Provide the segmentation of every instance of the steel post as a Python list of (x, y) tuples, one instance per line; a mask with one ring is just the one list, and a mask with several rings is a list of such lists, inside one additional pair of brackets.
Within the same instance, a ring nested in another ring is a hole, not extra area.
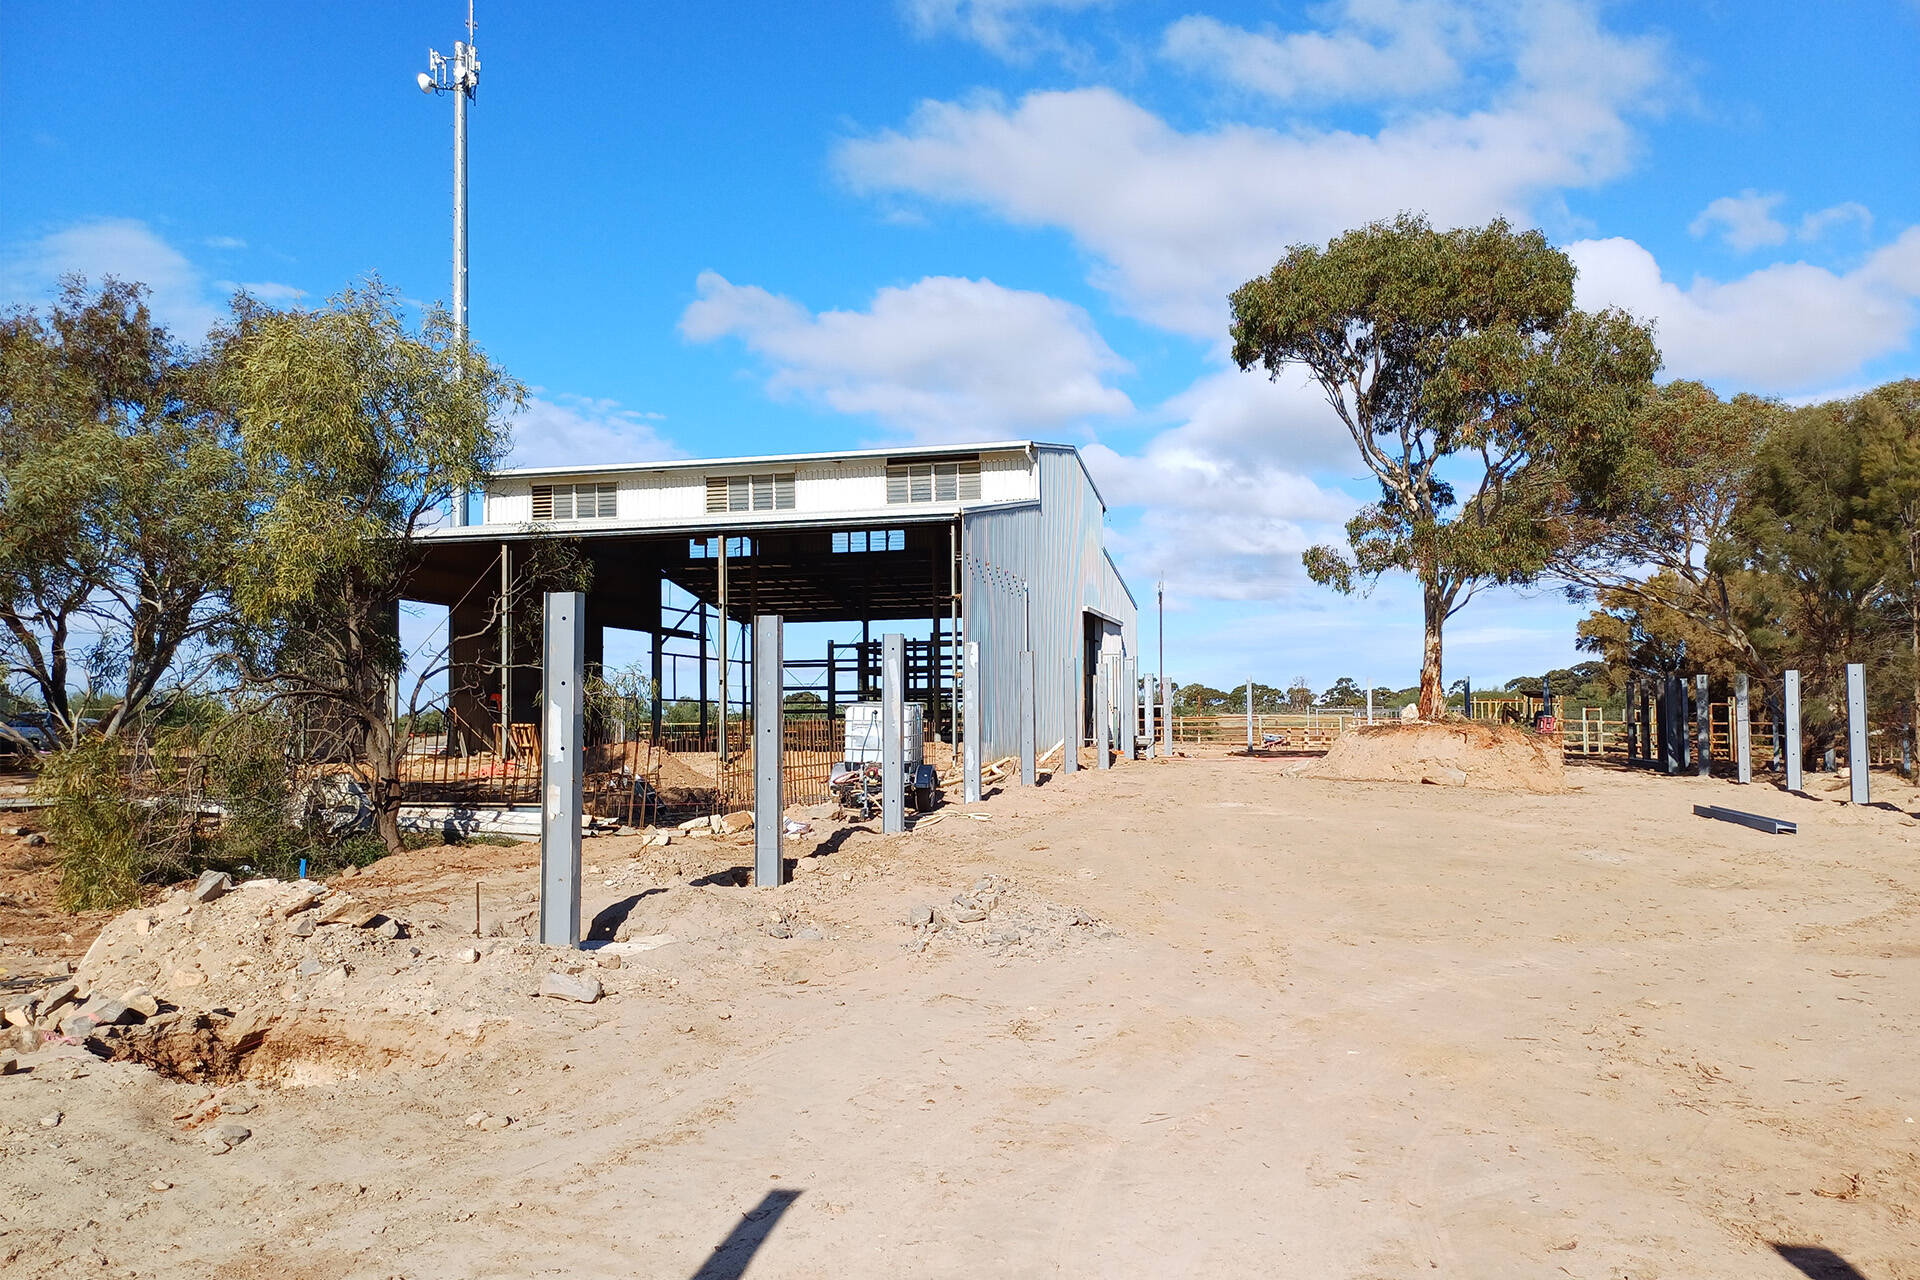
[(1848, 735), (1848, 759), (1851, 803), (1865, 806), (1870, 800), (1870, 762), (1863, 664), (1849, 663), (1846, 668)]
[(962, 702), (964, 743), (963, 754), (964, 802), (971, 803), (979, 801), (982, 793), (980, 736), (983, 730), (980, 650), (978, 642), (969, 641), (964, 646), (963, 697)]
[(1096, 767), (1102, 771), (1112, 767), (1109, 748), (1113, 724), (1112, 704), (1113, 694), (1113, 658), (1108, 654), (1100, 659), (1099, 677), (1096, 681), (1096, 705), (1095, 730)]
[(1077, 660), (1070, 656), (1065, 663), (1067, 680), (1065, 703), (1062, 768), (1065, 773), (1076, 773), (1079, 769), (1078, 751), (1080, 747), (1083, 718), (1080, 707), (1081, 689)]
[(1030, 787), (1037, 784), (1036, 735), (1036, 717), (1033, 654), (1029, 649), (1020, 653), (1018, 666), (1020, 738), (1020, 769), (1021, 785)]
[(1144, 708), (1143, 729), (1144, 757), (1150, 760), (1157, 756), (1157, 734), (1155, 720), (1155, 711), (1157, 700), (1157, 677), (1149, 675), (1142, 678), (1142, 692)]
[(1162, 744), (1164, 757), (1172, 759), (1174, 752), (1173, 706), (1172, 682), (1165, 679), (1164, 674), (1160, 683), (1160, 695), (1162, 699)]
[(891, 835), (905, 831), (904, 782), (905, 757), (904, 748), (904, 691), (905, 681), (904, 658), (905, 644), (903, 634), (889, 633), (882, 637), (882, 800), (883, 832)]
[(784, 744), (783, 685), (784, 661), (783, 619), (781, 615), (756, 615), (753, 621), (753, 695), (752, 718), (754, 773), (754, 884), (761, 887), (779, 886), (783, 880), (782, 838), (784, 822), (783, 750)]
[(585, 593), (578, 592), (546, 592), (544, 598), (542, 777), (542, 820), (539, 942), (549, 946), (577, 947), (580, 940), (582, 776)]
[(1246, 686), (1246, 739), (1247, 751), (1251, 753), (1255, 746), (1254, 713), (1254, 682), (1250, 677)]
[(1803, 789), (1800, 702), (1800, 671), (1790, 670), (1784, 674), (1785, 761), (1787, 790), (1798, 792)]
[(1121, 674), (1125, 687), (1122, 705), (1121, 753), (1123, 758), (1130, 761), (1138, 758), (1140, 688), (1137, 676), (1137, 657), (1129, 656), (1123, 659)]
[(1737, 777), (1741, 784), (1751, 784), (1751, 761), (1749, 679), (1745, 672), (1734, 675), (1734, 700), (1733, 713), (1734, 721), (1733, 748), (1736, 757)]
[(1711, 772), (1711, 721), (1709, 679), (1704, 673), (1695, 677), (1695, 725), (1696, 753), (1695, 760), (1698, 777), (1709, 777)]

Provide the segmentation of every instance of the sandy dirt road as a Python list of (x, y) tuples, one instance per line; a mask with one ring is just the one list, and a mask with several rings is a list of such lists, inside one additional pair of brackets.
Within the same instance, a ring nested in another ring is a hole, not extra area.
[[(446, 1062), (285, 1087), (240, 1085), (252, 1140), (215, 1158), (171, 1118), (197, 1090), (134, 1067), (55, 1056), (0, 1084), (0, 1270), (9, 1275), (488, 1277), (1194, 1276), (1920, 1278), (1920, 822), (1898, 809), (1865, 810), (1726, 783), (1575, 769), (1569, 795), (1523, 796), (1294, 778), (1279, 763), (1221, 757), (1139, 763), (991, 796), (978, 811), (893, 840), (859, 831), (829, 842), (792, 886), (764, 892), (662, 877), (656, 894), (614, 874), (637, 841), (590, 842), (589, 916), (618, 901), (636, 930), (686, 936), (646, 955), (648, 980), (589, 1007), (526, 999), (527, 1015)], [(1039, 945), (993, 943), (993, 920), (927, 934), (905, 920), (991, 874), (1083, 921)], [(438, 876), (419, 858), (369, 877), (397, 909), (463, 911), (456, 885), (482, 879), (490, 900), (533, 885), (527, 854), (491, 850), (492, 864)], [(1688, 816), (1704, 800), (1797, 818), (1800, 835), (1779, 838)], [(823, 936), (784, 939), (725, 923), (785, 902)], [(687, 848), (720, 870), (746, 855), (715, 840)], [(496, 1133), (462, 1123), (479, 1108), (515, 1119)]]

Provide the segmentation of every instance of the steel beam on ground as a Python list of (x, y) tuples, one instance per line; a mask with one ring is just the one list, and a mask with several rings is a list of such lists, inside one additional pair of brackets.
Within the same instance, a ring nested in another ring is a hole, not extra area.
[(1696, 762), (1698, 777), (1709, 777), (1711, 772), (1711, 708), (1708, 676), (1701, 674), (1695, 677), (1695, 720)]
[(1870, 803), (1870, 764), (1863, 664), (1849, 663), (1846, 668), (1848, 735), (1848, 759), (1851, 803), (1861, 805)]
[(1030, 787), (1037, 784), (1036, 737), (1036, 717), (1033, 654), (1030, 650), (1020, 652), (1018, 673), (1019, 685), (1020, 752), (1021, 784)]
[(963, 695), (963, 748), (964, 802), (971, 803), (979, 801), (982, 793), (980, 736), (983, 730), (980, 647), (976, 640), (964, 644)]
[(1802, 752), (1800, 702), (1800, 671), (1790, 670), (1784, 673), (1785, 761), (1787, 790), (1802, 791)]
[(1103, 770), (1111, 768), (1109, 745), (1112, 732), (1113, 660), (1109, 655), (1100, 659), (1099, 678), (1095, 680), (1096, 694), (1095, 736), (1096, 768)]
[(782, 839), (784, 823), (783, 758), (784, 746), (784, 653), (783, 620), (780, 615), (756, 615), (753, 621), (753, 699), (752, 714), (754, 765), (754, 884), (761, 887), (779, 886), (783, 879)]
[(905, 647), (903, 634), (889, 633), (883, 636), (882, 681), (882, 812), (884, 833), (897, 834), (905, 831), (904, 784), (904, 725)]
[(1736, 760), (1738, 783), (1751, 784), (1750, 704), (1749, 679), (1745, 672), (1734, 675), (1734, 725), (1733, 744)]
[(580, 941), (583, 702), (586, 594), (579, 592), (546, 592), (544, 598), (542, 781), (541, 887), (539, 909), (540, 943), (575, 948)]

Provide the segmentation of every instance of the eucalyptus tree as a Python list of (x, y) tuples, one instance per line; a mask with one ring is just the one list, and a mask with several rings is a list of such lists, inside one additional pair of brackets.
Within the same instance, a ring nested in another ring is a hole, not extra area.
[(439, 522), (455, 491), (482, 482), (509, 446), (508, 415), (525, 400), (522, 386), (460, 338), (445, 311), (431, 307), (416, 327), (407, 323), (397, 293), (374, 278), (311, 310), (276, 310), (242, 299), (223, 341), (224, 384), (236, 410), (243, 457), (258, 505), (251, 526), (238, 544), (234, 599), (247, 628), (236, 637), (246, 675), (300, 701), (344, 737), (368, 778), (376, 832), (390, 850), (400, 847), (403, 737), (395, 732), (392, 684), (405, 664), (398, 635), (399, 602), (425, 551), (424, 535)]
[(1659, 361), (1650, 329), (1619, 310), (1586, 313), (1573, 306), (1574, 264), (1536, 231), (1516, 232), (1503, 220), (1475, 229), (1436, 231), (1421, 217), (1405, 214), (1339, 235), (1325, 246), (1296, 245), (1266, 274), (1247, 282), (1231, 294), (1233, 357), (1243, 371), (1259, 364), (1275, 379), (1289, 366), (1304, 366), (1346, 428), (1381, 494), (1348, 521), (1348, 551), (1317, 545), (1303, 556), (1310, 578), (1344, 593), (1370, 585), (1389, 569), (1411, 572), (1420, 583), (1424, 623), (1419, 708), (1424, 719), (1444, 715), (1443, 625), (1482, 585), (1533, 581), (1579, 531), (1570, 510), (1583, 495), (1605, 492)]
[(8, 676), (27, 679), (60, 733), (73, 742), (83, 721), (106, 736), (115, 736), (169, 688), (191, 683), (208, 655), (204, 643), (225, 623), (233, 544), (248, 510), (233, 421), (219, 395), (214, 356), (180, 342), (150, 315), (145, 286), (106, 278), (95, 291), (75, 275), (46, 310), (16, 309), (0, 317), (0, 618)]

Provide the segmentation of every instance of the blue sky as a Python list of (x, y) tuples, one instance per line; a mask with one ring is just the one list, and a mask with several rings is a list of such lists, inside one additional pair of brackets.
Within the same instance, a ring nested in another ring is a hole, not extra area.
[[(1110, 541), (1140, 599), (1167, 577), (1169, 662), (1176, 679), (1412, 683), (1419, 659), (1418, 605), (1405, 581), (1345, 600), (1304, 582), (1298, 557), (1370, 493), (1351, 448), (1313, 392), (1234, 371), (1225, 357), (1225, 292), (1297, 243), (1410, 208), (1453, 226), (1502, 214), (1543, 229), (1579, 263), (1582, 303), (1624, 305), (1657, 323), (1669, 375), (1801, 400), (1920, 372), (1914, 341), (1920, 274), (1911, 75), (1920, 51), (1920, 5), (1366, 1), (1303, 5), (931, 0), (866, 5), (508, 6), (481, 2), (481, 92), (472, 114), (472, 326), (478, 342), (538, 392), (518, 430), (518, 462), (561, 463), (1027, 435), (1081, 444), (1111, 502)], [(464, 16), (457, 5), (66, 5), (23, 0), (0, 9), (0, 300), (34, 304), (67, 269), (147, 280), (160, 313), (184, 333), (204, 329), (238, 283), (275, 302), (313, 302), (373, 270), (416, 300), (447, 296), (451, 106), (413, 87), (430, 45), (449, 52)], [(1576, 608), (1548, 590), (1483, 592), (1449, 626), (1447, 672), (1482, 684), (1572, 661)]]

